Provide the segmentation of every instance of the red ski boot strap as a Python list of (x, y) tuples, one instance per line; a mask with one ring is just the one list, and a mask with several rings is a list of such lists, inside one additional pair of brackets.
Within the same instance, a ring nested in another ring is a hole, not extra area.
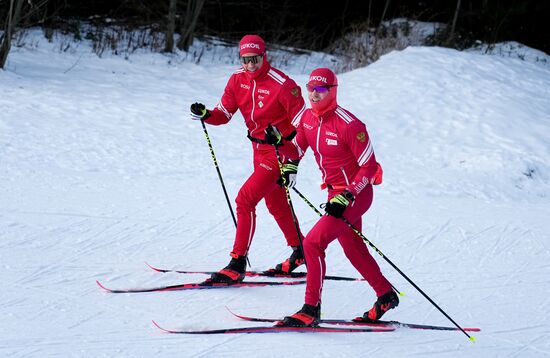
[(311, 325), (315, 320), (315, 318), (307, 314), (298, 312), (290, 316), (290, 317), (301, 321), (307, 326)]
[(239, 278), (241, 274), (239, 272), (229, 269), (223, 269), (219, 271), (219, 273), (228, 277), (232, 280), (237, 281)]
[(285, 273), (289, 273), (290, 271), (290, 265), (291, 267), (290, 260), (288, 259), (281, 264), (281, 271), (283, 271)]

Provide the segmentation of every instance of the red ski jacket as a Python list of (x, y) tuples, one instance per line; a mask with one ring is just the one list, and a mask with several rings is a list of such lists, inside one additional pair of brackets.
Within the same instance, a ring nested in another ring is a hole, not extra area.
[(246, 71), (242, 68), (233, 73), (229, 79), (221, 99), (216, 108), (210, 111), (211, 116), (204, 121), (209, 124), (218, 125), (227, 123), (236, 111), (240, 110), (244, 118), (250, 136), (260, 141), (264, 141), (266, 127), (271, 124), (277, 127), (285, 137), (290, 135), (298, 124), (302, 115), (306, 109), (300, 87), (289, 77), (279, 70), (272, 67), (265, 58), (263, 66), (259, 69), (260, 73), (254, 75), (254, 79), (247, 75)]
[(319, 117), (315, 116), (310, 108), (306, 110), (297, 129), (297, 136), (290, 142), (286, 142), (280, 147), (282, 152), (294, 159), (303, 157), (307, 148), (311, 147), (319, 167), (322, 173), (323, 187), (339, 190), (347, 189), (355, 196), (363, 190), (368, 184), (380, 184), (382, 180), (382, 168), (376, 160), (372, 145), (365, 124), (351, 113), (338, 105), (336, 108), (325, 113)]

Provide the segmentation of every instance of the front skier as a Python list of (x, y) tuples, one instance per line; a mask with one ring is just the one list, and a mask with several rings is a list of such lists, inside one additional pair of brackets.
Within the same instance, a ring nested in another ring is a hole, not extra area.
[(362, 316), (366, 320), (375, 321), (380, 319), (385, 312), (397, 306), (399, 300), (390, 283), (384, 276), (362, 240), (340, 217), (345, 217), (356, 229), (361, 230), (361, 217), (370, 208), (373, 198), (373, 186), (382, 183), (382, 168), (376, 160), (371, 142), (364, 123), (352, 114), (337, 104), (337, 78), (330, 69), (320, 68), (311, 73), (307, 86), (311, 109), (306, 110), (297, 129), (297, 134), (293, 141), (286, 141), (276, 127), (269, 127), (266, 131), (266, 141), (274, 145), (279, 145), (280, 152), (299, 160), (310, 146), (322, 173), (323, 185), (328, 191), (328, 200), (325, 208), (326, 214), (314, 226), (307, 235), (303, 242), (308, 274), (304, 306), (296, 313), (283, 319), (278, 325), (293, 326), (315, 326), (320, 316), (321, 296), (326, 269), (325, 258), (325, 250), (334, 239), (338, 239), (348, 259), (374, 290), (378, 298), (374, 305)]

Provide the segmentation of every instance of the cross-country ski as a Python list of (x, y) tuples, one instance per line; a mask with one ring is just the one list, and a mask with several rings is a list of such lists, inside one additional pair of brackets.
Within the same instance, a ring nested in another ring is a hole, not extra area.
[(177, 334), (242, 334), (265, 333), (297, 332), (300, 333), (358, 333), (381, 332), (391, 332), (396, 329), (392, 327), (366, 328), (341, 328), (321, 326), (313, 327), (295, 327), (273, 326), (245, 327), (240, 327), (216, 329), (193, 330), (191, 329), (169, 329), (161, 327), (156, 321), (152, 321), (154, 325), (163, 332)]
[[(305, 278), (308, 272), (298, 272), (280, 273), (268, 270), (264, 271), (250, 271), (246, 270), (245, 275), (248, 277), (265, 277), (288, 278)], [(156, 272), (167, 273), (195, 274), (213, 275), (214, 271), (181, 270), (177, 269), (169, 269), (156, 267), (146, 263), (146, 265)], [(344, 281), (364, 281), (364, 278), (355, 278), (342, 276), (326, 275), (325, 278), (327, 280)]]
[(101, 283), (100, 281), (96, 280), (97, 285), (102, 289), (110, 293), (142, 293), (153, 292), (176, 291), (189, 290), (212, 289), (247, 287), (283, 286), (288, 286), (304, 284), (306, 281), (262, 281), (264, 282), (257, 281), (234, 283), (215, 283), (210, 281), (206, 281), (197, 283), (188, 283), (142, 288), (138, 287), (132, 288), (110, 288)]
[[(404, 328), (426, 330), (456, 331), (459, 329), (455, 327), (431, 325), (407, 323), (396, 321), (383, 321), (371, 322), (364, 320), (361, 316), (354, 319), (320, 319), (319, 324), (337, 325), (346, 326), (352, 326), (385, 327)], [(254, 317), (241, 315), (234, 312), (226, 307), (228, 311), (236, 317), (243, 320), (257, 322), (280, 322), (283, 318), (276, 319), (272, 318)], [(470, 332), (476, 332), (480, 331), (480, 328), (474, 327), (465, 327), (464, 330)]]

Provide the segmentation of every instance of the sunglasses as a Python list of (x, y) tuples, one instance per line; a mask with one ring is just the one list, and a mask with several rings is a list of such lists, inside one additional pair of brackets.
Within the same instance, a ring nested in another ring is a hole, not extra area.
[(251, 63), (256, 64), (261, 60), (263, 59), (263, 55), (257, 55), (253, 56), (246, 56), (240, 57), (240, 59), (241, 63), (247, 65), (245, 64)]
[(309, 92), (311, 92), (315, 91), (319, 93), (324, 93), (328, 92), (331, 87), (335, 87), (335, 85), (316, 86), (313, 86), (309, 84), (306, 84), (306, 87)]

